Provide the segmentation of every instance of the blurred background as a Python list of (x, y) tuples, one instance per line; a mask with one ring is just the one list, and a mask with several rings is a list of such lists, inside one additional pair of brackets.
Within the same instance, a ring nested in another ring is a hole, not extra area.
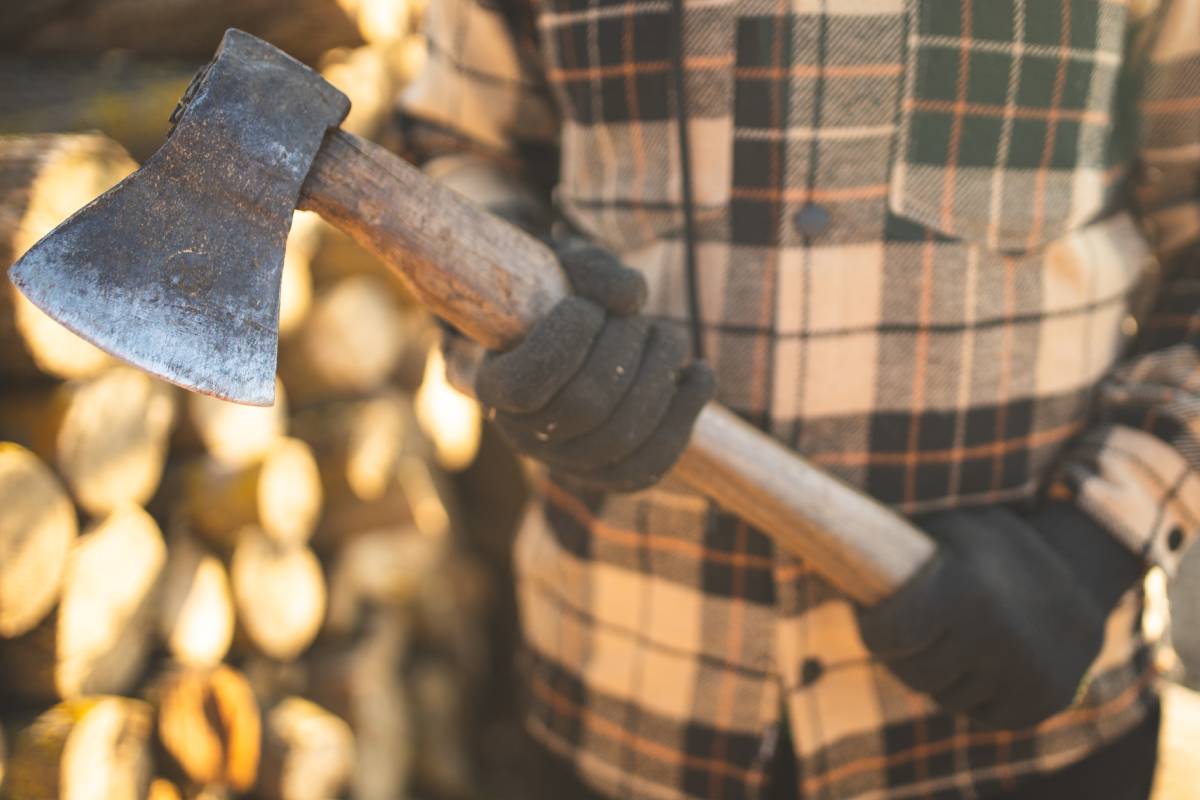
[[(279, 401), (273, 409), (251, 409), (188, 394), (115, 362), (44, 317), (5, 281), (0, 288), (0, 791), (6, 798), (334, 798), (378, 800), (531, 796), (517, 709), (515, 625), (507, 549), (526, 490), (514, 459), (481, 428), (479, 408), (444, 383), (432, 325), (389, 271), (313, 214), (297, 212), (288, 244), (282, 294)], [(421, 0), (7, 0), (0, 4), (0, 264), (4, 269), (55, 224), (132, 171), (162, 143), (176, 102), (231, 25), (257, 34), (318, 69), (353, 100), (345, 129), (396, 147), (390, 121), (394, 99), (424, 62)]]
[[(403, 800), (537, 797), (539, 780), (519, 723), (520, 687), (508, 545), (527, 493), (518, 465), (482, 423), (479, 408), (444, 382), (435, 328), (392, 274), (318, 217), (298, 211), (288, 243), (282, 293), (279, 402), (270, 410), (241, 407), (185, 393), (115, 362), (43, 316), (6, 282), (0, 283), (0, 796), (8, 798), (229, 798)], [(261, 36), (319, 70), (353, 100), (345, 128), (401, 151), (391, 114), (395, 98), (425, 61), (421, 24), (427, 0), (5, 0), (0, 9), (0, 264), (4, 269), (54, 225), (130, 172), (162, 143), (175, 103), (231, 25)], [(1195, 552), (1172, 587), (1159, 574), (1150, 578), (1154, 607), (1147, 624), (1167, 631), (1170, 594), (1177, 623), (1160, 656), (1165, 672), (1200, 689), (1200, 558)], [(1172, 688), (1160, 800), (1200, 797), (1200, 700), (1183, 688)]]

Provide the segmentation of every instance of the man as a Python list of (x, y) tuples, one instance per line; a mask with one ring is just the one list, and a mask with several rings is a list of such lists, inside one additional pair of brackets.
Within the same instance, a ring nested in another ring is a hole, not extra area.
[[(550, 218), (542, 204), (553, 193), (554, 243), (576, 294), (551, 312), (514, 351), (488, 357), (477, 390), (502, 433), (521, 451), (546, 464), (516, 550), (530, 694), (529, 729), (554, 757), (600, 796), (657, 798), (1146, 797), (1153, 768), (1158, 708), (1140, 617), (1139, 577), (1148, 564), (1172, 568), (1200, 525), (1200, 314), (1200, 0), (433, 0), (429, 13), (430, 64), (403, 98), (410, 146), (436, 176), (533, 230)], [(892, 597), (864, 610), (756, 531), (664, 475), (683, 447), (694, 416), (715, 389), (716, 398), (831, 473), (909, 515), (939, 543), (941, 556)]]

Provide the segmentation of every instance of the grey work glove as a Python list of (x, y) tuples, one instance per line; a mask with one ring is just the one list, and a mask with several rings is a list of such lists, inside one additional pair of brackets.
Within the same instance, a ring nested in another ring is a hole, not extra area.
[(1107, 617), (1121, 596), (1142, 574), (1141, 560), (1077, 508), (1055, 502), (1025, 517), (1004, 506), (941, 512), (913, 520), (939, 544), (939, 552), (930, 563), (889, 598), (857, 613), (860, 631), (867, 648), (910, 688), (929, 694), (947, 711), (964, 714), (991, 728), (1029, 727), (1070, 706), (1102, 644)]
[(632, 491), (652, 485), (668, 471), (685, 448), (698, 413), (716, 392), (713, 372), (705, 363), (691, 360), (684, 338), (676, 331), (638, 315), (647, 293), (643, 278), (602, 247), (572, 236), (553, 243), (574, 293), (560, 302), (509, 352), (487, 354), (477, 375), (476, 392), (503, 437), (516, 449), (581, 482), (612, 491)]

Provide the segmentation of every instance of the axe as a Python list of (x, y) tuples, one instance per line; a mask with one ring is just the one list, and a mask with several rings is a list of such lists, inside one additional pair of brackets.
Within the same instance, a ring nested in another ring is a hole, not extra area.
[[(349, 110), (349, 100), (317, 74), (264, 41), (231, 28), (211, 61), (182, 98), (171, 136), (141, 169), (73, 215), (29, 250), (11, 269), (10, 279), (32, 302), (80, 336), (110, 353), (185, 388), (248, 404), (272, 403), (277, 346), (279, 288), (285, 243), (294, 208), (314, 210), (405, 276), (416, 298), (478, 343), (495, 350), (510, 347), (569, 290), (552, 252), (542, 243), (476, 207), (384, 149), (336, 128)], [(711, 403), (697, 418), (691, 442), (675, 470), (683, 479), (725, 508), (772, 536), (778, 545), (802, 557), (859, 602), (870, 605), (900, 586), (935, 554), (933, 542), (892, 511), (830, 477), (721, 407)]]

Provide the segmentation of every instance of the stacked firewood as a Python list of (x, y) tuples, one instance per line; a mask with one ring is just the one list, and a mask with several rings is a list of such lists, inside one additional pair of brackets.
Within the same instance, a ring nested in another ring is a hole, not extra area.
[[(495, 582), (465, 546), (451, 473), (471, 463), (481, 434), (478, 409), (448, 387), (434, 358), (435, 328), (390, 274), (316, 217), (297, 212), (289, 242), (282, 289), (278, 400), (271, 408), (250, 408), (184, 392), (119, 363), (47, 318), (4, 280), (0, 285), (0, 798), (267, 798), (468, 798), (477, 792), (469, 712), (489, 670), (485, 630)], [(62, 219), (137, 167), (128, 150), (107, 134), (69, 132), (94, 120), (74, 113), (103, 77), (81, 68), (76, 82), (54, 82), (57, 108), (37, 107), (35, 93), (0, 137), (0, 269), (7, 266)], [(305, 54), (355, 102), (347, 127), (363, 135), (378, 135), (395, 92), (418, 65), (417, 3), (330, 0), (359, 41), (357, 48)], [(272, 8), (282, 17), (322, 3), (93, 2), (35, 3), (25, 23), (34, 49), (92, 48), (106, 29), (136, 37), (138, 27), (94, 23), (106, 14), (141, 19), (189, 7), (207, 29), (217, 8), (260, 9), (255, 20), (269, 32)], [(177, 97), (176, 67), (125, 55), (122, 68), (145, 67), (138, 80), (160, 74)], [(139, 128), (123, 142), (143, 157), (146, 132)], [(128, 130), (122, 114), (104, 130), (113, 137)], [(0, 81), (0, 93), (32, 90)], [(37, 82), (36, 56), (22, 67)]]

